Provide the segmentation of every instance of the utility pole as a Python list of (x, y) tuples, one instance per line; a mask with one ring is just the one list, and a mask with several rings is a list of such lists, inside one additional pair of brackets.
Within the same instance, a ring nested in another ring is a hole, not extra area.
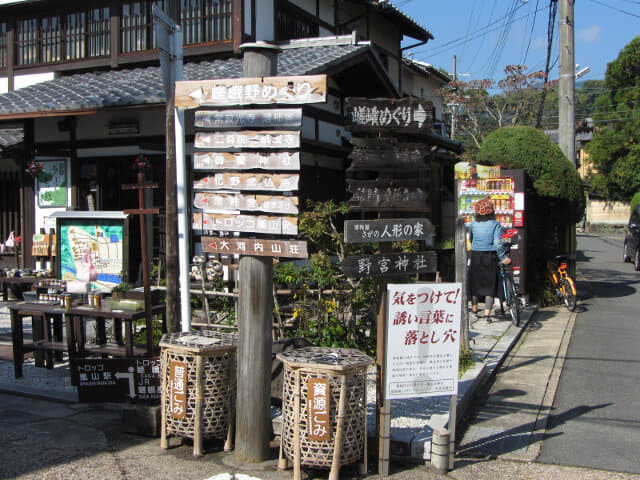
[[(458, 104), (454, 102), (451, 106), (452, 110), (451, 127), (451, 139), (455, 139), (456, 133), (456, 122), (457, 108)], [(456, 82), (457, 78), (457, 58), (455, 54), (453, 57), (453, 81)]]
[(575, 62), (574, 39), (574, 0), (559, 0), (559, 6), (559, 70), (560, 74), (559, 79), (559, 146), (562, 151), (572, 163), (576, 165), (575, 136)]

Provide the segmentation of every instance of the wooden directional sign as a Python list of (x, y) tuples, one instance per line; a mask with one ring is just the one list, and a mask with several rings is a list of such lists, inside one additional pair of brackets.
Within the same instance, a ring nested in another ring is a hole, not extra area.
[(195, 112), (195, 127), (204, 128), (227, 129), (233, 129), (249, 127), (258, 128), (286, 128), (297, 129), (301, 127), (302, 123), (302, 108), (292, 108), (290, 109), (259, 109), (241, 110), (237, 109), (229, 110), (213, 110), (199, 111)]
[(285, 214), (298, 214), (298, 197), (292, 197), (264, 195), (249, 195), (229, 193), (196, 192), (194, 196), (194, 207), (207, 211), (217, 210), (218, 211), (230, 210), (237, 211), (258, 211)]
[(424, 273), (432, 273), (437, 271), (437, 255), (435, 251), (426, 251), (414, 253), (394, 253), (363, 256), (352, 256), (346, 257), (341, 269), (348, 277), (355, 278), (389, 276), (408, 275)]
[(392, 139), (362, 139), (353, 137), (350, 141), (355, 146), (349, 157), (352, 161), (349, 171), (360, 170), (374, 170), (381, 171), (387, 169), (395, 171), (400, 170), (422, 170), (427, 169), (425, 158), (429, 152), (426, 144), (422, 143), (406, 142), (397, 142)]
[(300, 170), (300, 156), (298, 152), (261, 153), (247, 152), (239, 152), (235, 153), (219, 152), (196, 152), (194, 155), (194, 169), (199, 170), (243, 170), (252, 169), (275, 170)]
[(422, 188), (416, 187), (369, 187), (364, 186), (353, 188), (351, 197), (348, 202), (350, 211), (376, 210), (411, 211), (425, 211), (427, 208), (427, 194)]
[(305, 241), (275, 240), (252, 239), (231, 237), (224, 238), (203, 236), (201, 240), (203, 252), (223, 254), (239, 254), (261, 256), (267, 256), (287, 258), (308, 258), (307, 245)]
[(194, 181), (193, 186), (195, 190), (202, 189), (217, 190), (215, 189), (236, 190), (275, 191), (292, 191), (298, 189), (299, 175), (267, 174), (257, 174), (249, 173), (243, 174), (237, 173), (221, 173), (211, 176), (206, 176)]
[(199, 81), (178, 81), (175, 85), (175, 106), (179, 108), (192, 108), (202, 106), (219, 106), (265, 104), (297, 104), (320, 103), (326, 102), (327, 84), (327, 75), (308, 75), (306, 76), (258, 77), (252, 78), (222, 79)]
[(426, 133), (430, 132), (433, 119), (433, 102), (426, 100), (409, 97), (401, 99), (387, 99), (346, 98), (346, 109), (347, 129), (353, 132), (393, 131), (400, 133)]
[(297, 224), (297, 217), (274, 217), (270, 216), (234, 215), (203, 213), (197, 212), (193, 214), (193, 229), (207, 231), (228, 231), (283, 235), (297, 235), (298, 231)]
[(408, 218), (406, 219), (357, 220), (347, 220), (344, 224), (344, 235), (346, 243), (371, 243), (416, 240), (423, 240), (431, 243), (434, 233), (434, 227), (428, 219), (424, 218)]
[(197, 148), (218, 148), (222, 149), (245, 148), (274, 149), (291, 149), (300, 147), (300, 131), (279, 131), (275, 130), (263, 131), (247, 131), (196, 132), (194, 146)]

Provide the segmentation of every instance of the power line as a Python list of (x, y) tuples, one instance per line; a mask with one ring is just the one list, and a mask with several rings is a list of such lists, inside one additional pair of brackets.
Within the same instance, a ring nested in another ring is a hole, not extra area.
[(592, 2), (613, 10), (615, 10), (624, 14), (638, 18), (640, 18), (640, 15), (630, 12), (621, 9), (605, 3), (599, 0), (589, 0)]
[(536, 21), (538, 6), (539, 0), (536, 0), (536, 4), (533, 19), (529, 36), (529, 39), (525, 53), (521, 63), (526, 65), (526, 62), (531, 44), (532, 39)]
[[(423, 54), (424, 55), (438, 55), (461, 45), (464, 40), (464, 37), (460, 37), (450, 41), (436, 47), (426, 47), (425, 49), (413, 51), (415, 55)], [(472, 40), (482, 37), (491, 32), (502, 28), (502, 24), (493, 28), (487, 28), (495, 25), (506, 18), (507, 14), (486, 25), (480, 30), (474, 32), (474, 36), (469, 38)], [(511, 23), (521, 20), (536, 12), (531, 13), (528, 13), (522, 16), (512, 19)], [(542, 7), (535, 11), (537, 12), (543, 10), (545, 10), (549, 7)]]

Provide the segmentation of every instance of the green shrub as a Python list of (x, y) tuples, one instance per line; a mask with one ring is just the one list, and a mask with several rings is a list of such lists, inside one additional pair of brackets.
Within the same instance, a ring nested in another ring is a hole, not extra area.
[(630, 205), (630, 211), (632, 211), (634, 210), (636, 206), (640, 205), (640, 192), (636, 192), (638, 193), (635, 193), (631, 200)]

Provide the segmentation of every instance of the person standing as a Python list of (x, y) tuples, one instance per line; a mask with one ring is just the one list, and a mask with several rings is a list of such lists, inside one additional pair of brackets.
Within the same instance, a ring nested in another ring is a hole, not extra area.
[(475, 218), (471, 223), (469, 229), (471, 244), (471, 257), (469, 277), (469, 289), (472, 305), (472, 312), (477, 315), (478, 311), (478, 301), (481, 296), (485, 296), (485, 315), (489, 322), (494, 299), (497, 295), (498, 285), (498, 261), (508, 265), (511, 261), (506, 255), (502, 242), (502, 228), (499, 222), (495, 220), (495, 210), (494, 205), (490, 197), (485, 197), (475, 203), (473, 207), (475, 211)]

